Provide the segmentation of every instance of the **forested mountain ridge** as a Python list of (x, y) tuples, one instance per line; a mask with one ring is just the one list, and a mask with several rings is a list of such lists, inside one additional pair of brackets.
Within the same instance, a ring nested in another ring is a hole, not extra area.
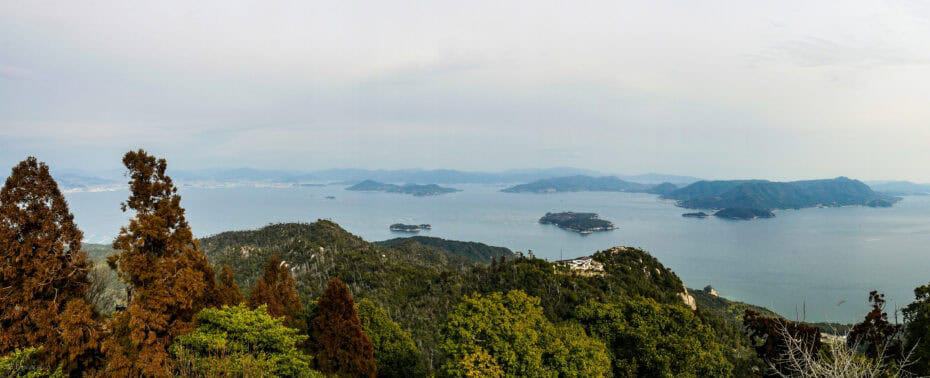
[(443, 239), (438, 237), (416, 236), (403, 238), (396, 238), (378, 242), (374, 244), (386, 247), (409, 250), (418, 246), (435, 248), (452, 255), (462, 257), (472, 261), (478, 262), (489, 263), (494, 259), (505, 258), (510, 258), (514, 256), (514, 252), (507, 248), (503, 247), (497, 247), (477, 242), (469, 242)]
[[(595, 253), (592, 258), (600, 264), (603, 274), (583, 274), (562, 263), (554, 263), (524, 255), (493, 257), (490, 264), (476, 262), (457, 253), (434, 247), (428, 244), (462, 247), (461, 242), (439, 241), (432, 238), (409, 238), (371, 244), (328, 221), (318, 221), (311, 224), (278, 224), (251, 231), (228, 232), (201, 239), (203, 249), (213, 264), (232, 266), (240, 287), (249, 287), (260, 273), (261, 262), (274, 253), (280, 254), (294, 274), (302, 297), (313, 298), (321, 292), (326, 277), (335, 276), (342, 278), (358, 298), (370, 300), (385, 308), (392, 318), (411, 333), (421, 349), (421, 361), (427, 370), (438, 368), (445, 360), (440, 348), (442, 332), (440, 326), (463, 298), (472, 293), (486, 294), (519, 290), (540, 299), (542, 312), (552, 322), (581, 322), (580, 316), (593, 314), (576, 312), (591, 302), (609, 303), (626, 298), (642, 298), (661, 308), (686, 317), (700, 327), (708, 327), (695, 315), (681, 315), (691, 311), (682, 301), (683, 284), (678, 277), (646, 252), (631, 247)], [(719, 357), (718, 363), (731, 365), (740, 358), (717, 343), (706, 346)], [(708, 343), (710, 339), (700, 336), (695, 342)], [(707, 328), (700, 328), (694, 332), (714, 332)], [(673, 308), (685, 309), (683, 314)], [(742, 345), (735, 341), (733, 348)]]
[(870, 187), (860, 181), (842, 177), (832, 179), (798, 181), (790, 182), (776, 182), (760, 180), (701, 181), (667, 194), (663, 198), (676, 200), (678, 205), (685, 208), (706, 209), (740, 208), (745, 209), (794, 209), (821, 206), (842, 206), (857, 205), (882, 207), (889, 206), (898, 200), (898, 198), (873, 191)]

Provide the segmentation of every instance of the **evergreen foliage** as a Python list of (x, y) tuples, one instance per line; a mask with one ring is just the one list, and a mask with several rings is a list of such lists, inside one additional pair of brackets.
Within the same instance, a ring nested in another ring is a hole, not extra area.
[(427, 373), (421, 363), (418, 348), (410, 333), (403, 329), (395, 322), (391, 318), (385, 309), (368, 299), (363, 299), (357, 302), (358, 315), (364, 332), (369, 338), (372, 344), (377, 365), (379, 377), (406, 377), (423, 376)]
[(914, 291), (915, 297), (915, 301), (905, 307), (903, 311), (905, 322), (904, 334), (905, 338), (905, 350), (909, 351), (913, 351), (915, 361), (913, 365), (908, 367), (909, 371), (917, 375), (926, 375), (930, 374), (930, 284), (917, 287)]
[(339, 278), (334, 278), (329, 281), (326, 289), (317, 303), (317, 311), (311, 325), (314, 345), (318, 361), (317, 365), (321, 371), (342, 376), (363, 377), (376, 377), (376, 364), (372, 343), (364, 332), (356, 311), (352, 295), (347, 286)]
[(238, 285), (235, 280), (233, 270), (227, 265), (223, 265), (217, 283), (217, 300), (219, 304), (229, 306), (236, 306), (244, 302), (244, 297), (241, 292)]
[(122, 206), (123, 211), (132, 210), (135, 214), (127, 226), (122, 227), (112, 247), (119, 251), (107, 260), (128, 287), (128, 309), (114, 315), (110, 323), (111, 337), (102, 345), (107, 357), (106, 374), (125, 376), (130, 375), (169, 376), (169, 355), (167, 349), (173, 339), (192, 330), (194, 316), (204, 307), (215, 304), (216, 296), (214, 272), (194, 239), (180, 203), (181, 199), (170, 177), (166, 174), (167, 164), (164, 159), (157, 159), (142, 150), (126, 153), (123, 160), (129, 176), (130, 196)]
[(42, 378), (64, 378), (65, 374), (60, 369), (51, 371), (45, 367), (40, 361), (41, 348), (30, 347), (29, 348), (17, 349), (6, 355), (0, 356), (0, 376), (7, 377)]
[(177, 337), (170, 350), (177, 361), (175, 371), (179, 375), (214, 376), (252, 376), (295, 377), (323, 376), (310, 368), (312, 360), (310, 356), (299, 351), (298, 347), (307, 337), (295, 329), (286, 327), (281, 319), (271, 316), (264, 306), (252, 310), (241, 304), (233, 307), (207, 308), (198, 313), (196, 319), (196, 328), (190, 333)]
[(707, 326), (689, 309), (681, 305), (661, 304), (651, 299), (628, 298), (612, 303), (602, 303), (592, 302), (580, 308), (577, 315), (580, 323), (585, 326), (590, 334), (604, 341), (610, 350), (614, 375), (620, 377), (645, 376), (688, 376), (692, 377), (727, 376), (732, 373), (732, 365), (728, 362), (720, 345), (716, 342), (713, 331)]
[(306, 331), (306, 322), (302, 314), (303, 308), (296, 287), (296, 283), (286, 262), (282, 260), (278, 254), (273, 254), (267, 263), (262, 277), (258, 279), (250, 294), (249, 301), (249, 306), (255, 308), (262, 306), (266, 306), (269, 313), (276, 317), (284, 317), (287, 326)]
[(538, 298), (529, 296), (521, 291), (514, 290), (507, 293), (476, 294), (467, 296), (449, 316), (442, 330), (443, 340), (441, 347), (448, 357), (442, 369), (443, 374), (455, 377), (502, 373), (507, 376), (558, 377), (601, 377), (609, 375), (609, 358), (604, 344), (587, 337), (581, 329), (568, 327), (555, 327), (544, 315)]
[(94, 345), (98, 340), (83, 340), (84, 336), (96, 338), (96, 331), (90, 331), (78, 340), (68, 338), (83, 331), (69, 327), (92, 324), (96, 316), (94, 312), (75, 310), (87, 306), (83, 301), (89, 287), (88, 274), (90, 267), (81, 244), (83, 235), (76, 225), (66, 202), (55, 181), (51, 176), (47, 165), (30, 157), (15, 166), (0, 192), (0, 331), (0, 355), (22, 348), (43, 347), (45, 363), (50, 366), (60, 362), (70, 369), (78, 365), (76, 359), (85, 355), (86, 344)]

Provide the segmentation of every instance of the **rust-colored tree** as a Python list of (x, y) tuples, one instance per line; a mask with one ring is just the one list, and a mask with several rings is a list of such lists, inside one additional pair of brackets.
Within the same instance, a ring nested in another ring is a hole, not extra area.
[(847, 345), (863, 349), (867, 357), (874, 359), (878, 358), (889, 359), (903, 358), (902, 335), (902, 325), (889, 323), (887, 314), (884, 310), (885, 303), (884, 294), (874, 290), (869, 293), (869, 298), (872, 308), (867, 314), (862, 322), (855, 325), (849, 333), (847, 339)]
[(343, 376), (364, 377), (376, 377), (376, 367), (372, 343), (363, 330), (355, 308), (352, 295), (347, 286), (339, 278), (332, 278), (318, 302), (317, 313), (313, 320), (311, 325), (318, 367), (321, 371)]
[(221, 305), (232, 306), (238, 305), (244, 302), (244, 298), (237, 283), (235, 282), (234, 273), (229, 265), (223, 265), (220, 272), (219, 279), (217, 282), (217, 300)]
[(253, 309), (266, 304), (268, 313), (275, 317), (284, 317), (287, 326), (301, 330), (306, 330), (306, 322), (301, 313), (303, 308), (296, 287), (296, 282), (286, 262), (282, 260), (278, 254), (274, 254), (269, 259), (265, 266), (263, 274), (256, 282), (250, 294), (249, 305)]
[(130, 196), (122, 206), (123, 211), (132, 210), (136, 213), (127, 226), (122, 227), (112, 246), (119, 251), (107, 260), (128, 287), (128, 308), (114, 315), (110, 326), (111, 336), (104, 342), (103, 349), (107, 357), (107, 374), (122, 376), (166, 376), (170, 373), (168, 347), (174, 338), (192, 329), (194, 316), (202, 308), (216, 304), (216, 289), (214, 273), (193, 237), (180, 203), (181, 199), (171, 179), (166, 173), (167, 164), (164, 159), (157, 159), (142, 150), (126, 153), (123, 160), (129, 176)]
[[(25, 347), (42, 346), (46, 353), (45, 362), (50, 365), (62, 365), (69, 371), (76, 368), (79, 359), (89, 364), (94, 359), (90, 356), (97, 345), (95, 315), (92, 311), (71, 311), (78, 308), (89, 309), (83, 298), (89, 286), (88, 273), (90, 267), (86, 255), (81, 249), (82, 233), (75, 224), (66, 202), (47, 166), (30, 157), (15, 166), (0, 193), (0, 331), (0, 355)], [(78, 324), (89, 330), (78, 345), (70, 338), (77, 330), (70, 327)]]

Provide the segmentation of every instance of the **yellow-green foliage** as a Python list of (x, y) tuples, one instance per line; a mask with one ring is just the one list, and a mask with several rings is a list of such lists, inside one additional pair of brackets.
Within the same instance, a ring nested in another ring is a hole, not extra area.
[(418, 349), (410, 333), (402, 328), (392, 320), (389, 314), (381, 307), (369, 299), (363, 299), (357, 303), (358, 315), (365, 333), (369, 338), (373, 346), (378, 369), (378, 375), (382, 377), (408, 377), (425, 375), (424, 367), (419, 363), (420, 358)]
[(171, 349), (176, 360), (178, 373), (182, 375), (207, 376), (261, 376), (302, 377), (316, 376), (320, 374), (310, 369), (311, 357), (299, 351), (296, 346), (308, 338), (296, 330), (283, 325), (282, 319), (271, 317), (263, 306), (252, 311), (243, 305), (233, 307), (207, 308), (196, 315), (196, 329), (192, 332), (177, 338)]
[(42, 349), (32, 347), (15, 350), (9, 354), (4, 356), (0, 356), (0, 376), (5, 377), (44, 378), (65, 378), (60, 368), (55, 371), (50, 371), (42, 366), (39, 361), (39, 356)]
[(547, 377), (601, 377), (610, 375), (609, 358), (604, 343), (586, 336), (580, 327), (557, 327), (546, 319), (538, 298), (529, 296), (522, 291), (514, 290), (506, 294), (496, 293), (485, 295), (476, 294), (465, 297), (462, 302), (449, 316), (444, 328), (441, 346), (448, 358), (441, 371), (450, 376), (474, 376), (493, 375)]
[(733, 367), (727, 360), (711, 329), (701, 322), (691, 310), (680, 305), (661, 304), (651, 299), (626, 298), (616, 303), (600, 303), (592, 302), (580, 308), (577, 312), (578, 319), (588, 330), (591, 335), (599, 338), (607, 343), (613, 362), (615, 376), (686, 377), (719, 377), (731, 375)]

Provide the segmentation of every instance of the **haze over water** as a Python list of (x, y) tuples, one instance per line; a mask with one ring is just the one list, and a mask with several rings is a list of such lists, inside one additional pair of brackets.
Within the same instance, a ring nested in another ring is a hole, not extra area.
[[(333, 220), (349, 231), (370, 241), (409, 236), (388, 231), (391, 223), (430, 223), (433, 229), (420, 235), (506, 246), (516, 251), (532, 251), (536, 256), (552, 260), (582, 256), (620, 244), (643, 248), (677, 273), (689, 287), (700, 288), (712, 284), (724, 297), (768, 307), (792, 319), (806, 307), (806, 320), (856, 322), (865, 314), (868, 291), (875, 289), (886, 292), (891, 316), (891, 306), (903, 307), (913, 299), (912, 288), (926, 282), (930, 264), (930, 197), (907, 197), (890, 209), (854, 207), (778, 211), (775, 219), (748, 221), (729, 221), (711, 217), (703, 220), (680, 217), (685, 210), (649, 194), (590, 192), (547, 194), (514, 194), (498, 192), (501, 186), (481, 185), (455, 185), (465, 191), (434, 197), (416, 197), (397, 194), (344, 191), (343, 186), (287, 188), (226, 188), (222, 189), (180, 188), (194, 234), (202, 237), (229, 230), (255, 229), (274, 222), (310, 222), (324, 217)], [(68, 194), (69, 203), (88, 242), (108, 243), (128, 218), (118, 208), (127, 191)], [(547, 211), (591, 211), (618, 225), (618, 230), (584, 236), (537, 222)]]

